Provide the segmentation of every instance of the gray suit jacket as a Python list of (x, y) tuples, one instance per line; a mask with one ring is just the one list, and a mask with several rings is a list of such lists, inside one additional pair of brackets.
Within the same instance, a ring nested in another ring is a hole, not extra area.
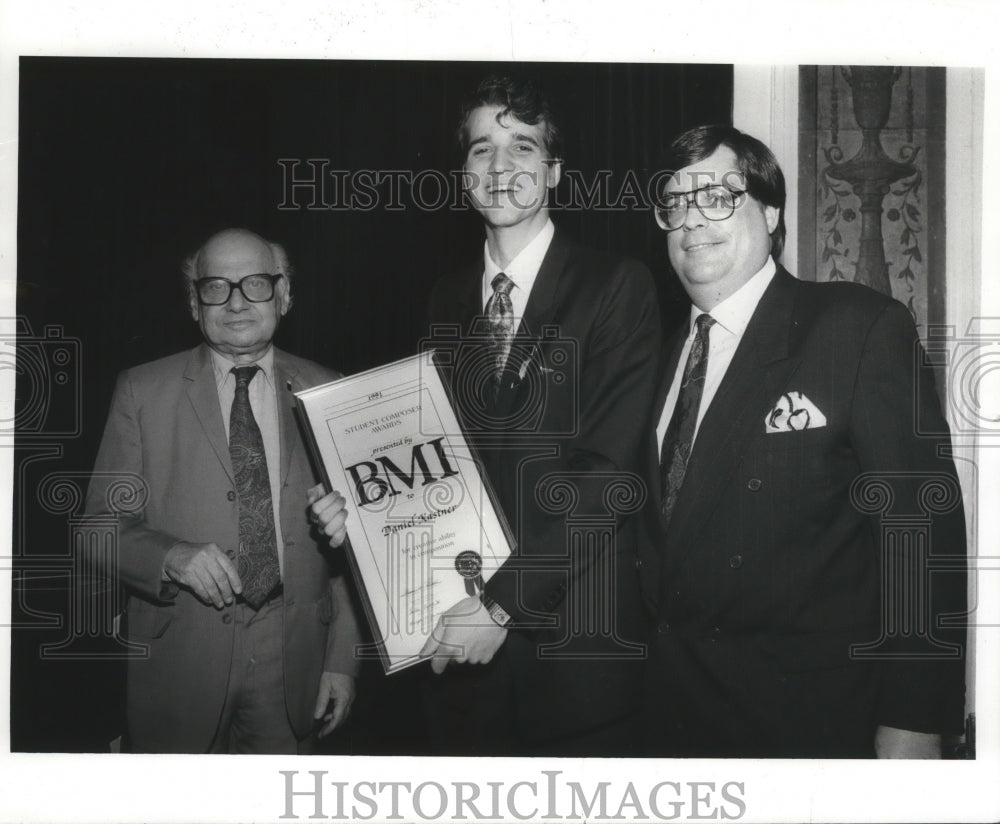
[[(106, 571), (127, 593), (127, 632), (132, 642), (148, 645), (148, 656), (132, 658), (128, 665), (127, 714), (132, 747), (137, 751), (202, 752), (210, 745), (220, 716), (229, 675), (234, 633), (233, 606), (218, 610), (199, 601), (191, 592), (161, 581), (162, 564), (169, 549), (178, 541), (213, 542), (234, 558), (238, 549), (238, 508), (229, 453), (209, 349), (203, 346), (130, 369), (120, 374), (86, 502), (88, 514), (119, 513), (118, 542)], [(299, 738), (309, 733), (321, 671), (357, 674), (354, 652), (359, 632), (343, 580), (333, 574), (324, 548), (311, 536), (306, 514), (305, 491), (317, 481), (294, 414), (294, 392), (334, 379), (337, 373), (275, 349), (274, 374), (278, 398), (281, 451), (280, 521), (284, 546), (283, 597), (285, 700), (289, 720)], [(114, 487), (124, 472), (140, 476), (145, 484), (144, 498), (123, 508)]]

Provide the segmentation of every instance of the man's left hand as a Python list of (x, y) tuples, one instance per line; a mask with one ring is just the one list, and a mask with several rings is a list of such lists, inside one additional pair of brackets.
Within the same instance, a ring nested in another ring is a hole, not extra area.
[(352, 676), (340, 673), (324, 671), (321, 676), (314, 717), (315, 721), (322, 719), (324, 723), (318, 733), (318, 738), (323, 738), (331, 732), (347, 718), (356, 693), (355, 680)]
[(941, 736), (933, 733), (924, 733), (883, 726), (879, 726), (876, 731), (875, 742), (876, 757), (882, 759), (941, 759)]
[(307, 490), (307, 501), (309, 505), (309, 519), (323, 533), (330, 538), (331, 547), (336, 548), (342, 545), (346, 539), (346, 520), (348, 513), (346, 506), (346, 499), (336, 491), (326, 494), (324, 487), (321, 483)]
[(506, 639), (507, 629), (494, 622), (478, 597), (468, 596), (440, 616), (436, 627), (420, 652), (421, 657), (433, 657), (431, 665), (435, 674), (441, 674), (450, 662), (460, 663), (483, 664), (489, 663)]

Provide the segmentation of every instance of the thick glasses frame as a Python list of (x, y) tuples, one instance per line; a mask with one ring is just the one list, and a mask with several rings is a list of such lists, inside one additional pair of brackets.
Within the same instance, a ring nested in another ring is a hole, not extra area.
[[(661, 228), (667, 231), (673, 231), (683, 226), (692, 203), (696, 206), (701, 215), (708, 220), (715, 222), (726, 220), (732, 216), (737, 208), (741, 203), (742, 196), (746, 194), (746, 190), (737, 190), (715, 183), (687, 192), (667, 195), (667, 197), (679, 199), (683, 198), (684, 208), (679, 211), (679, 219), (669, 220), (667, 206), (661, 202), (657, 203), (654, 210), (656, 221)], [(721, 208), (717, 205), (708, 205), (702, 202), (706, 196), (702, 193), (716, 193), (723, 192), (732, 198), (730, 204)]]
[[(235, 289), (238, 289), (246, 301), (255, 303), (267, 302), (273, 299), (276, 282), (284, 276), (280, 274), (257, 273), (244, 276), (238, 281), (232, 281), (228, 279), (219, 277), (206, 277), (197, 279), (193, 281), (197, 298), (200, 305), (209, 306), (221, 306), (229, 302)], [(269, 296), (262, 298), (254, 298), (247, 294), (243, 284), (247, 281), (254, 278), (265, 278), (270, 284)], [(208, 301), (202, 293), (203, 287), (216, 283), (226, 284), (229, 288), (225, 298), (219, 301)]]

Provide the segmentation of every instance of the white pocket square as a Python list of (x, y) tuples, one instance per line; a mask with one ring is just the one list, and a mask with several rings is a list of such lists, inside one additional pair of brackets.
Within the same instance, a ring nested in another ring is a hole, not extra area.
[(772, 410), (769, 411), (765, 418), (766, 433), (774, 433), (821, 428), (826, 426), (827, 422), (825, 416), (808, 398), (798, 391), (792, 391), (782, 395)]

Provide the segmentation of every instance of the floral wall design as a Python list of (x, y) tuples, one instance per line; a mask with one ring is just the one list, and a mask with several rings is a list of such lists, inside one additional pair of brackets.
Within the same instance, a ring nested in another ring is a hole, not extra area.
[(800, 277), (822, 281), (857, 281), (890, 294), (908, 307), (923, 336), (928, 324), (943, 323), (945, 276), (943, 269), (945, 229), (944, 212), (944, 69), (916, 67), (821, 66), (800, 68), (800, 273)]

